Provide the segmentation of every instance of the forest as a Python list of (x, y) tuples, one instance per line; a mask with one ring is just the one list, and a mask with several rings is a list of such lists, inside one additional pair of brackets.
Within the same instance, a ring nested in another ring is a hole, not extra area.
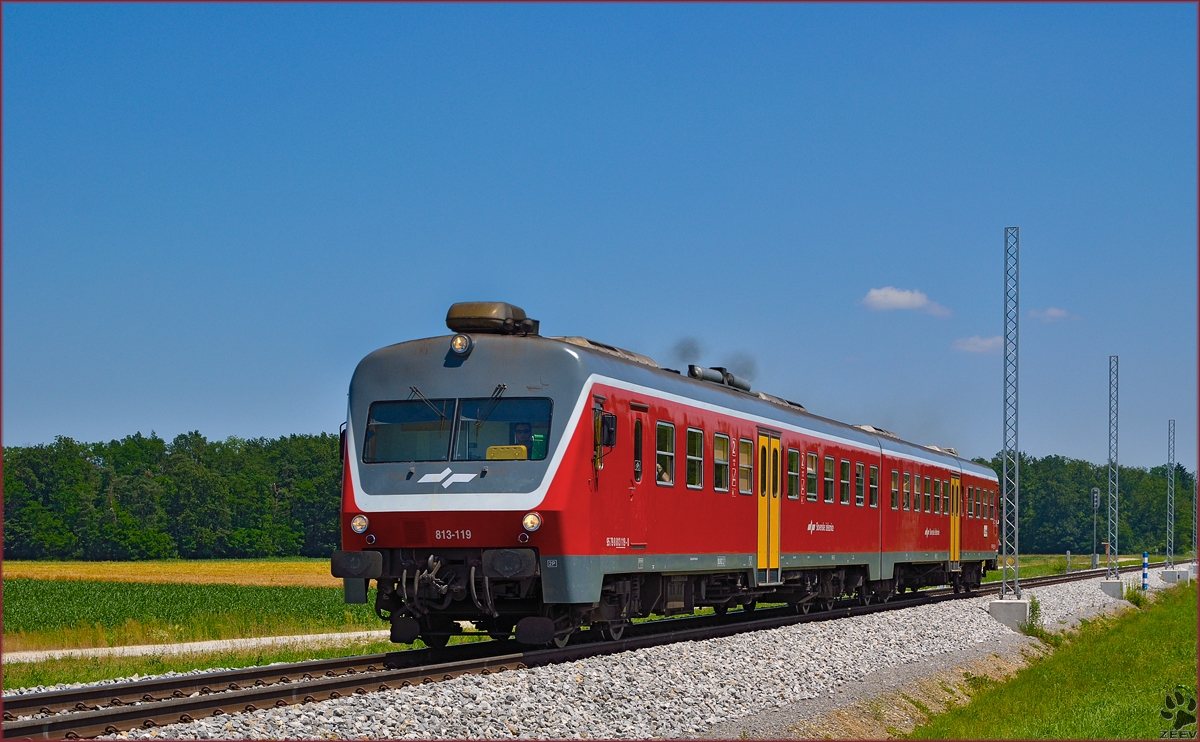
[[(48, 444), (3, 449), (3, 558), (10, 559), (135, 560), (177, 558), (325, 557), (338, 548), (341, 475), (337, 434), (304, 434), (276, 438), (209, 440), (195, 431), (170, 440), (137, 434), (104, 443), (82, 443), (63, 436)], [(1107, 466), (1053, 455), (1040, 458), (1020, 456), (1020, 552), (1090, 554), (1092, 543), (1092, 486), (1102, 490), (1098, 540), (1104, 540)], [(1120, 467), (1120, 551), (1162, 553), (1166, 543), (1166, 465), (1153, 468)], [(1176, 554), (1192, 552), (1194, 474), (1176, 467)], [(1000, 456), (978, 462), (1000, 471)]]

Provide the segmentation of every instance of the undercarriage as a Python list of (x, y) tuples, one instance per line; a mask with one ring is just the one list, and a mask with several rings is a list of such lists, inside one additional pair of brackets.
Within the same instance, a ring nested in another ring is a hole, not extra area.
[(420, 637), (429, 647), (443, 647), (453, 635), (461, 632), (460, 622), (468, 622), (496, 639), (515, 635), (527, 644), (553, 641), (561, 646), (584, 625), (600, 629), (608, 638), (620, 638), (631, 619), (689, 614), (709, 606), (720, 616), (736, 606), (751, 612), (759, 602), (787, 604), (800, 613), (829, 610), (837, 599), (852, 598), (865, 605), (928, 586), (949, 585), (957, 592), (976, 589), (991, 562), (963, 562), (959, 570), (950, 571), (948, 563), (896, 564), (891, 579), (870, 581), (866, 565), (783, 571), (781, 584), (755, 586), (748, 571), (701, 574), (642, 573), (605, 575), (598, 602), (578, 604), (544, 604), (539, 563), (534, 549), (397, 549), (383, 551), (383, 573), (377, 578), (376, 613), (391, 625), (391, 641), (408, 644)]

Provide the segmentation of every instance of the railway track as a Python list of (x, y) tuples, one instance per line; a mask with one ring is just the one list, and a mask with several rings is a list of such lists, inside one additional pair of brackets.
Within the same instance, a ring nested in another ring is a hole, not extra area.
[[(583, 631), (564, 648), (530, 649), (511, 640), (459, 644), (442, 649), (423, 649), (294, 663), (13, 696), (4, 699), (3, 739), (77, 739), (189, 721), (199, 718), (325, 700), (450, 679), (466, 673), (484, 674), (558, 663), (682, 641), (707, 639), (813, 621), (821, 621), (996, 593), (1000, 583), (986, 583), (973, 593), (954, 594), (950, 587), (926, 590), (886, 602), (863, 606), (851, 600), (839, 601), (832, 610), (802, 615), (787, 607), (729, 614), (661, 620), (631, 625), (619, 641), (602, 640), (598, 631)], [(1102, 577), (1103, 568), (1022, 580), (1022, 586), (1028, 588)], [(1124, 574), (1142, 569), (1139, 565), (1120, 569)]]

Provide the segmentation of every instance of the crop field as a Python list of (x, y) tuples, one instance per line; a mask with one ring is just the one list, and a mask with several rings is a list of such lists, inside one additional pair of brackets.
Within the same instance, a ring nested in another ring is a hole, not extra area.
[(3, 561), (3, 579), (58, 580), (166, 583), (255, 585), (261, 586), (333, 588), (342, 586), (341, 580), (331, 576), (329, 559), (292, 558), (288, 559), (232, 560), (171, 560), (127, 562), (39, 561)]
[(163, 584), (139, 582), (4, 579), (4, 651), (152, 644), (278, 635), (374, 630), (387, 627), (373, 614), (373, 594), (368, 605), (345, 605), (340, 588), (316, 587), (272, 587), (252, 585), (205, 584)]

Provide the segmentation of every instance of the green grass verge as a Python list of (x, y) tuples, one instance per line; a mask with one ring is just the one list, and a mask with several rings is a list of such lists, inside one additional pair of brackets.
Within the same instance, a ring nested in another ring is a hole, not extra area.
[(340, 588), (243, 586), (239, 585), (129, 583), (14, 579), (4, 581), (4, 651), (177, 642), (288, 634), (381, 629), (386, 627), (375, 615), (371, 604), (345, 605)]
[(916, 739), (1157, 738), (1167, 724), (1159, 714), (1167, 693), (1183, 684), (1195, 695), (1197, 666), (1197, 593), (1195, 583), (1162, 591), (1144, 610), (1130, 611), (1117, 618), (1104, 617), (1084, 623), (1058, 650), (1019, 672), (1013, 680), (999, 685), (990, 681), (978, 683), (978, 691), (969, 704), (934, 717), (909, 735)]
[[(1025, 578), (1064, 574), (1066, 573), (1066, 555), (1028, 555), (1022, 554), (1019, 559), (1020, 577)], [(1072, 572), (1090, 569), (1090, 554), (1073, 554), (1071, 561)], [(1136, 555), (1122, 555), (1117, 562), (1122, 567), (1141, 564), (1141, 554)], [(1003, 573), (1000, 568), (988, 572), (983, 582), (999, 582)], [(1105, 566), (1104, 555), (1100, 554), (1101, 569)], [(1152, 561), (1159, 560), (1163, 557), (1152, 557)]]

